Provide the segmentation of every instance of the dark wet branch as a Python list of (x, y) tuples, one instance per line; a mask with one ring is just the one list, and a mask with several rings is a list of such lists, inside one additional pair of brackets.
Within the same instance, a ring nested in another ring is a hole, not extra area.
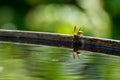
[[(73, 35), (60, 34), (52, 33), (39, 32), (27, 31), (10, 30), (0, 30), (0, 41), (5, 42), (21, 43), (29, 44), (44, 45), (51, 46), (60, 47), (73, 49), (73, 45), (74, 43), (73, 39)], [(79, 37), (79, 42), (80, 43), (76, 44), (76, 48), (79, 48), (77, 49), (82, 50), (94, 52), (103, 53), (107, 54), (120, 56), (120, 41), (118, 40), (105, 39), (101, 38), (92, 37), (86, 36), (81, 36), (83, 37)]]

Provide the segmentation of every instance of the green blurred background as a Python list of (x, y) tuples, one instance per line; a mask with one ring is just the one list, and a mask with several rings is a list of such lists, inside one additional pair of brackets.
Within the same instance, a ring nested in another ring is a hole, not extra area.
[[(120, 26), (119, 28), (120, 22), (120, 0), (0, 0), (0, 28), (2, 29), (21, 30), (33, 31), (48, 32), (58, 33), (69, 34), (73, 34), (73, 28), (75, 25), (82, 28), (84, 35), (89, 36), (108, 38), (115, 39), (120, 39)], [(84, 50), (82, 55), (80, 55), (80, 59), (75, 59), (75, 61), (72, 57), (72, 50), (65, 49), (61, 48), (57, 48), (45, 46), (26, 45), (16, 44), (1, 43), (3, 42), (0, 43), (0, 79), (3, 80), (120, 80), (120, 58), (116, 56), (111, 56), (98, 54), (90, 52), (85, 52)]]

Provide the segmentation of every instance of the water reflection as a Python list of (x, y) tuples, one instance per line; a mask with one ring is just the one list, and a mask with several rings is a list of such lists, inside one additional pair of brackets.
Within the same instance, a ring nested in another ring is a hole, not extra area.
[(111, 56), (89, 52), (84, 52), (83, 50), (83, 54), (79, 56), (79, 59), (75, 59), (72, 57), (72, 53), (73, 51), (68, 49), (58, 48), (43, 46), (28, 45), (12, 44), (1, 43), (0, 48), (0, 79), (3, 80), (22, 80), (20, 79), (27, 80), (114, 80), (119, 80), (120, 78), (119, 76), (120, 72), (120, 66), (119, 61), (120, 63), (120, 57), (115, 56)]

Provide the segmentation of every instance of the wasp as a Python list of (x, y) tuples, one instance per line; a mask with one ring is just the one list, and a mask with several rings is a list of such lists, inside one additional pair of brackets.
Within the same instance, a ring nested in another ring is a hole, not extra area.
[(83, 32), (82, 32), (80, 27), (77, 32), (76, 26), (75, 25), (74, 30), (73, 43), (73, 56), (74, 60), (77, 56), (78, 58), (78, 56), (81, 52), (78, 48), (80, 42), (79, 41), (79, 36), (82, 36)]

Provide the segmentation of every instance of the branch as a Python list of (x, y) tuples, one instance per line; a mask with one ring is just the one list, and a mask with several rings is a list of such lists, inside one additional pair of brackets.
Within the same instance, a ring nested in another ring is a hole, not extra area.
[[(61, 47), (73, 49), (73, 43), (74, 45), (73, 37), (72, 35), (60, 34), (52, 33), (40, 32), (26, 31), (10, 30), (0, 30), (0, 41), (5, 42), (21, 43), (29, 44), (44, 45), (50, 46)], [(120, 41), (118, 40), (107, 39), (101, 38), (92, 37), (86, 36), (81, 36), (83, 37), (79, 37), (79, 43), (77, 44), (77, 48), (80, 50), (82, 50), (94, 52), (103, 53), (113, 55), (120, 56)]]

